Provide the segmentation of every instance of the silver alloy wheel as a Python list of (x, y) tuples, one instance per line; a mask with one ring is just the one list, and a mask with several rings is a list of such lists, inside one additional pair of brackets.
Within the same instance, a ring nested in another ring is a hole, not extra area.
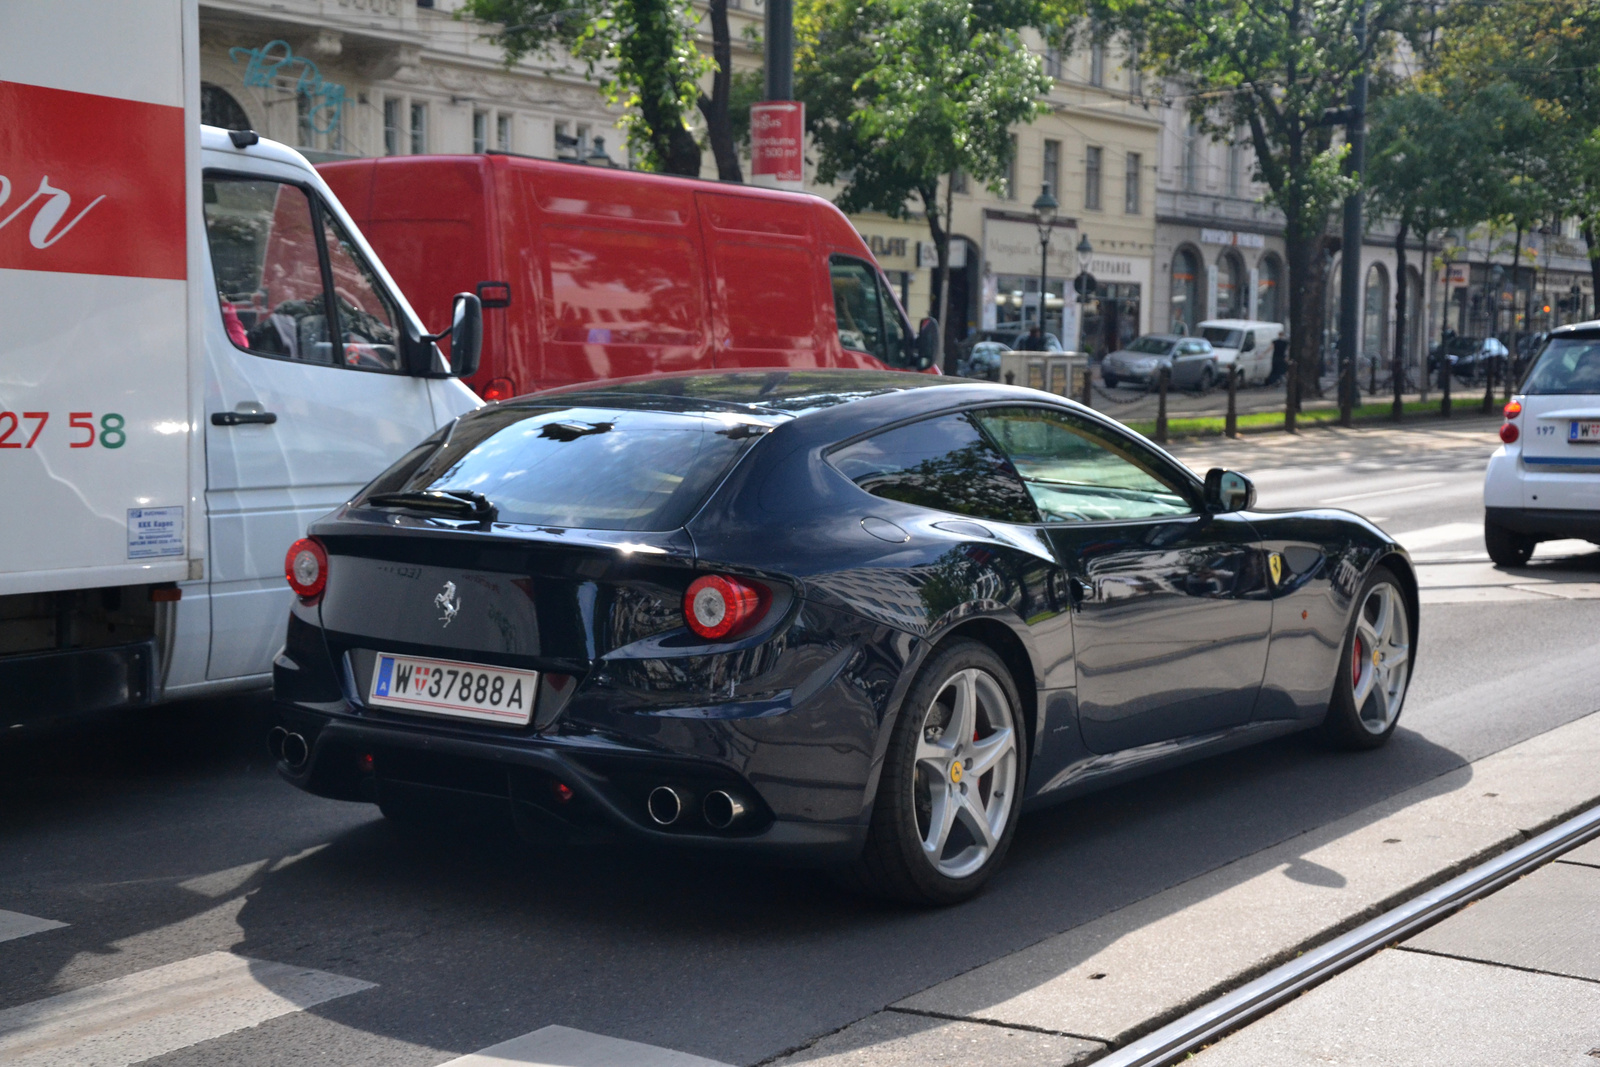
[(912, 787), (914, 807), (925, 856), (939, 873), (952, 878), (965, 877), (981, 869), (993, 853), (1007, 825), (1015, 798), (1018, 759), (1014, 713), (1004, 689), (994, 677), (982, 670), (970, 667), (947, 678), (925, 712), (917, 747)]
[(1381, 581), (1370, 589), (1356, 617), (1356, 629), (1350, 664), (1353, 700), (1361, 726), (1374, 735), (1385, 733), (1399, 713), (1409, 678), (1409, 630), (1405, 607), (1395, 586)]

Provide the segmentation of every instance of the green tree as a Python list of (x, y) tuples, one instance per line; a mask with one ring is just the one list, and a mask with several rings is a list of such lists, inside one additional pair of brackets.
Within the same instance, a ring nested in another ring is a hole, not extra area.
[[(1283, 212), (1288, 265), (1290, 358), (1303, 385), (1317, 362), (1324, 308), (1324, 246), (1331, 213), (1360, 177), (1344, 172), (1345, 147), (1327, 113), (1346, 104), (1358, 71), (1389, 55), (1406, 8), (1402, 0), (1096, 0), (1096, 15), (1103, 22), (1143, 41), (1141, 61), (1185, 96), (1191, 119), (1201, 131), (1221, 137), (1246, 128), (1255, 152), (1257, 177), (1268, 186), (1270, 200)], [(1364, 12), (1368, 32), (1357, 32)]]
[(1005, 177), (1014, 150), (1010, 127), (1033, 119), (1050, 84), (1038, 57), (1027, 51), (1015, 26), (1037, 24), (1054, 11), (1018, 0), (801, 0), (796, 9), (796, 93), (805, 103), (819, 181), (843, 185), (836, 202), (846, 212), (878, 210), (898, 219), (910, 216), (915, 200), (925, 217), (938, 256), (932, 314), (939, 320), (942, 343), (948, 300), (951, 177), (959, 171), (993, 187)]
[[(487, 36), (504, 49), (507, 65), (531, 53), (550, 54), (559, 46), (586, 63), (591, 76), (597, 73), (609, 101), (625, 108), (624, 127), (636, 156), (647, 169), (696, 177), (700, 172), (701, 150), (687, 124), (696, 106), (705, 112), (721, 175), (738, 179), (739, 168), (728, 118), (731, 55), (726, 0), (712, 0), (713, 60), (701, 55), (694, 40), (695, 15), (690, 0), (465, 0), (457, 14), (497, 25)], [(699, 86), (703, 75), (715, 68), (711, 96), (703, 96)]]

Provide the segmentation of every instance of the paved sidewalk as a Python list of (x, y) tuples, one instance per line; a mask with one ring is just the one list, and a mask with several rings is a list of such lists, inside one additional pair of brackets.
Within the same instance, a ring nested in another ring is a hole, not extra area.
[(1299, 1065), (1304, 1064), (1481, 1067), (1591, 1067), (1600, 1057), (1600, 840), (1592, 841), (1404, 942), (1386, 950), (1207, 1049), (1193, 1060), (1200, 1067)]

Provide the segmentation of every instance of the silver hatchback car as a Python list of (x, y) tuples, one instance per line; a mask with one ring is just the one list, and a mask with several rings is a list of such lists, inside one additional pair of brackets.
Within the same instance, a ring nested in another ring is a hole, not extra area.
[(1154, 383), (1163, 365), (1169, 369), (1171, 385), (1185, 389), (1209, 389), (1220, 379), (1216, 355), (1210, 342), (1203, 338), (1178, 335), (1151, 334), (1139, 337), (1126, 347), (1108, 354), (1101, 363), (1101, 375), (1106, 386), (1111, 387), (1124, 383), (1147, 386)]

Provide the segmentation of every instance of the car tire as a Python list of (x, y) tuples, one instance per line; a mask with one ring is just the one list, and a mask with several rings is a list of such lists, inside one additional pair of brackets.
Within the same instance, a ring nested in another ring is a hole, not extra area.
[[(921, 670), (906, 697), (887, 748), (864, 851), (845, 874), (847, 883), (880, 897), (923, 906), (945, 906), (969, 899), (981, 890), (1002, 861), (1016, 829), (1027, 763), (1027, 730), (1017, 689), (1005, 664), (987, 645), (959, 638), (939, 648)], [(956, 715), (963, 716), (955, 743), (944, 743)], [(974, 741), (966, 740), (966, 730), (973, 729)]]
[(1201, 372), (1199, 383), (1199, 391), (1204, 392), (1209, 392), (1215, 385), (1217, 375), (1212, 366), (1208, 365)]
[(1104, 385), (1108, 388), (1115, 388), (1118, 384), (1119, 379), (1116, 376), (1102, 372), (1102, 378)]
[(1387, 742), (1395, 729), (1409, 685), (1414, 647), (1415, 621), (1399, 581), (1389, 568), (1380, 565), (1369, 575), (1360, 592), (1346, 632), (1330, 704), (1321, 729), (1323, 739), (1334, 747), (1357, 750), (1376, 749)]
[(1484, 528), (1485, 546), (1492, 562), (1499, 567), (1522, 567), (1528, 563), (1537, 543), (1537, 538), (1531, 535), (1518, 533), (1486, 520)]

